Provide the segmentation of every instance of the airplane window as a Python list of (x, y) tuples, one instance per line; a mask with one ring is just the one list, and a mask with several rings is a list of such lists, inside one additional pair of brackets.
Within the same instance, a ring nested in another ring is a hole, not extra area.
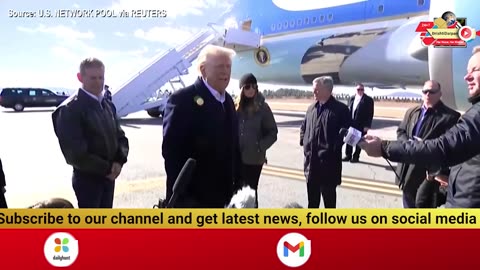
[(329, 14), (328, 16), (328, 20), (331, 21), (333, 18), (333, 14)]
[(304, 24), (309, 24), (309, 18), (307, 17), (306, 19), (305, 17)]
[(275, 31), (275, 26), (277, 25), (273, 24), (271, 26), (271, 30), (274, 31)]
[(302, 25), (302, 20), (300, 19), (297, 20), (297, 24), (298, 26)]
[(323, 22), (324, 20), (324, 15), (321, 15), (320, 18), (320, 22)]
[(419, 6), (423, 6), (424, 4), (424, 0), (418, 0), (418, 4)]
[(296, 21), (292, 20), (290, 22), (290, 27), (294, 28), (293, 27), (295, 26), (295, 22)]
[(317, 17), (312, 17), (312, 23), (316, 23)]
[(384, 6), (383, 5), (379, 5), (378, 7), (378, 11), (379, 13), (383, 13), (384, 9)]
[(288, 21), (285, 21), (284, 26), (284, 28), (288, 28)]
[(277, 29), (280, 30), (282, 29), (282, 24), (280, 23), (277, 24)]

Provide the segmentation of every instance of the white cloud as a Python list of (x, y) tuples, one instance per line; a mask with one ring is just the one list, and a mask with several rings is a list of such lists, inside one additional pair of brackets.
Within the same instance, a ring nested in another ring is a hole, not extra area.
[(135, 37), (149, 41), (156, 42), (160, 42), (165, 44), (169, 46), (175, 46), (181, 44), (186, 41), (194, 35), (198, 30), (191, 28), (192, 29), (186, 28), (162, 27), (154, 27), (146, 31), (141, 29), (137, 29), (134, 33)]
[(80, 9), (80, 5), (76, 3), (75, 4), (74, 2), (73, 7), (78, 9), (79, 7)]
[[(117, 87), (124, 83), (126, 79), (131, 77), (148, 64), (151, 60), (149, 54), (154, 54), (155, 52), (150, 52), (149, 48), (145, 46), (130, 50), (124, 50), (105, 48), (101, 48), (94, 46), (89, 43), (94, 37), (93, 32), (81, 32), (66, 26), (60, 26), (48, 27), (40, 24), (37, 28), (17, 27), (18, 31), (34, 34), (41, 34), (52, 35), (56, 37), (57, 43), (49, 50), (55, 61), (48, 68), (39, 75), (33, 75), (37, 70), (16, 71), (17, 75), (11, 75), (15, 80), (8, 78), (1, 78), (2, 84), (14, 84), (20, 73), (22, 77), (27, 76), (29, 80), (21, 80), (28, 85), (42, 85), (51, 86), (53, 81), (56, 86), (71, 87), (77, 88), (78, 84), (75, 77), (80, 61), (87, 57), (96, 57), (102, 60), (106, 66), (106, 77), (108, 84), (113, 87)], [(58, 77), (63, 77), (59, 81)]]
[(203, 15), (205, 10), (212, 7), (226, 7), (228, 1), (216, 0), (192, 0), (170, 1), (162, 1), (140, 0), (116, 0), (110, 8), (121, 11), (124, 10), (128, 11), (146, 9), (167, 10), (167, 18), (174, 18), (178, 16), (195, 15)]
[(114, 32), (114, 35), (120, 37), (124, 37), (127, 35), (125, 33), (121, 32)]
[(85, 32), (81, 32), (73, 29), (67, 26), (61, 25), (54, 26), (48, 27), (40, 23), (39, 26), (35, 28), (30, 28), (21, 26), (17, 26), (17, 30), (22, 32), (33, 33), (46, 33), (54, 35), (58, 38), (67, 39), (75, 39), (73, 40), (82, 39), (94, 39), (95, 36), (93, 32), (89, 31)]

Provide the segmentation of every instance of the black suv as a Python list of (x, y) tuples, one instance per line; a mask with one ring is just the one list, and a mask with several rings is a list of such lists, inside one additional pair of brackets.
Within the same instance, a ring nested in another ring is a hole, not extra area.
[(7, 108), (11, 108), (18, 112), (23, 111), (27, 107), (56, 107), (61, 104), (69, 96), (65, 95), (58, 95), (50, 90), (41, 88), (3, 88), (0, 92), (0, 106)]

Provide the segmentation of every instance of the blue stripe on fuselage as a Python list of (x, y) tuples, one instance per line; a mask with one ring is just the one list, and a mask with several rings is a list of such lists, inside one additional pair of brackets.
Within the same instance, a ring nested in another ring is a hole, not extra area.
[[(239, 21), (243, 21), (248, 19), (252, 19), (252, 31), (256, 31), (264, 36), (275, 35), (321, 27), (326, 27), (350, 23), (354, 24), (377, 19), (380, 20), (408, 14), (416, 14), (429, 11), (430, 4), (430, 0), (369, 0), (357, 3), (314, 10), (300, 11), (291, 11), (282, 9), (273, 4), (272, 0), (252, 1), (254, 0), (238, 0), (231, 15)], [(320, 0), (311, 0), (314, 1), (322, 1)]]

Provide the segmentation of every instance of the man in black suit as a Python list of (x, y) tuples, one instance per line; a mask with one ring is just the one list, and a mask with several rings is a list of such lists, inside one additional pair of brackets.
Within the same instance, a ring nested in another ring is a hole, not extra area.
[(78, 208), (113, 208), (115, 182), (127, 160), (129, 149), (129, 143), (118, 121), (115, 106), (103, 96), (105, 67), (101, 61), (95, 58), (86, 58), (80, 65), (80, 71), (77, 76), (82, 85), (80, 89), (61, 104), (52, 115), (54, 130), (67, 163), (73, 167), (73, 186), (78, 202)]
[(6, 188), (6, 184), (5, 175), (3, 170), (3, 166), (0, 158), (0, 208), (8, 208), (4, 193), (5, 194), (6, 191), (5, 186)]
[(233, 99), (225, 90), (230, 80), (233, 51), (222, 47), (208, 45), (200, 54), (198, 60), (201, 75), (194, 84), (175, 92), (170, 96), (164, 112), (162, 153), (165, 160), (165, 168), (167, 176), (166, 198), (167, 202), (171, 198), (173, 185), (188, 157), (197, 160), (197, 165), (184, 194), (180, 194), (176, 208), (224, 208), (229, 202), (233, 194), (234, 181), (238, 173), (239, 156), (238, 141), (238, 126)]
[(104, 98), (105, 98), (111, 102), (112, 102), (112, 94), (110, 90), (109, 91), (109, 87), (110, 86), (106, 85), (104, 87)]
[[(364, 85), (360, 83), (357, 83), (357, 92), (355, 96), (351, 97), (348, 103), (348, 106), (350, 110), (351, 120), (351, 127), (352, 127), (362, 132), (362, 135), (365, 135), (370, 128), (372, 123), (374, 112), (374, 102), (372, 98), (365, 94)], [(355, 163), (359, 161), (361, 149), (358, 145), (355, 149), (352, 156), (353, 147), (347, 144), (345, 148), (345, 152), (346, 156), (341, 160), (346, 161), (350, 161), (351, 163)]]

